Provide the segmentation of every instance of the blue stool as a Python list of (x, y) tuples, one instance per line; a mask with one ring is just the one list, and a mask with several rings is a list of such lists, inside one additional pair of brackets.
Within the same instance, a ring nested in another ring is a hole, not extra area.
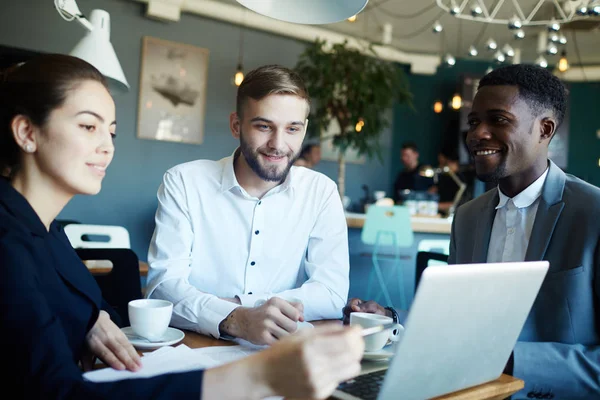
[(388, 306), (393, 305), (387, 286), (380, 267), (379, 252), (381, 246), (392, 246), (394, 250), (393, 266), (392, 270), (397, 276), (399, 286), (401, 303), (399, 308), (406, 309), (406, 301), (403, 272), (400, 267), (400, 248), (408, 248), (412, 246), (414, 239), (409, 210), (404, 206), (384, 206), (370, 205), (367, 211), (365, 222), (361, 234), (361, 239), (363, 243), (375, 246), (372, 255), (373, 271), (379, 283), (381, 289), (376, 296), (370, 296), (373, 280), (373, 273), (370, 273), (368, 287), (368, 299), (378, 300), (382, 293)]

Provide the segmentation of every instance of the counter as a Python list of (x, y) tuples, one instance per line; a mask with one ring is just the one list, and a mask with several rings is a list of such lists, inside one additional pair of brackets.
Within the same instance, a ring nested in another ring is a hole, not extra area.
[[(450, 234), (451, 231), (452, 219), (450, 218), (420, 216), (413, 216), (411, 219), (411, 223), (414, 233), (425, 233)], [(348, 228), (357, 228), (361, 229), (363, 226), (366, 218), (366, 214), (356, 213), (346, 213), (346, 217)]]

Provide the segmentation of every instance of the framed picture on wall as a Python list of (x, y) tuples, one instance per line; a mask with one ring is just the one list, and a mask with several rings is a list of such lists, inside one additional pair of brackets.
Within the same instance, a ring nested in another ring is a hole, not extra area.
[(208, 72), (209, 50), (190, 45), (144, 36), (143, 40), (141, 60), (140, 83), (140, 90), (138, 104), (137, 138), (196, 144), (202, 144), (204, 136), (207, 76)]

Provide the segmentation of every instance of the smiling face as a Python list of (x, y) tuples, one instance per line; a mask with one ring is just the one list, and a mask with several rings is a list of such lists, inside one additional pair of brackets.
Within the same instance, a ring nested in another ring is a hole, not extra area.
[(280, 94), (274, 94), (259, 100), (249, 99), (245, 102), (241, 121), (235, 112), (231, 117), (231, 129), (234, 137), (239, 138), (241, 154), (254, 174), (264, 181), (277, 182), (283, 181), (300, 152), (306, 129), (308, 105), (305, 99), (294, 95)]
[(57, 189), (69, 195), (82, 194), (95, 194), (99, 192), (105, 172), (113, 157), (114, 152), (113, 137), (116, 129), (115, 114), (115, 107), (112, 97), (103, 85), (95, 81), (84, 81), (68, 92), (68, 95), (63, 105), (51, 112), (45, 125), (36, 132), (36, 150), (32, 155), (41, 175), (48, 179)]
[(517, 178), (522, 181), (531, 183), (536, 179), (539, 168), (544, 167), (547, 163), (548, 145), (554, 132), (555, 124), (549, 111), (542, 111), (542, 115), (537, 115), (528, 102), (519, 95), (518, 86), (496, 85), (480, 87), (474, 99), (472, 109), (468, 117), (469, 129), (466, 140), (470, 153), (474, 160), (477, 175), (479, 179), (489, 182), (496, 182), (508, 178)]

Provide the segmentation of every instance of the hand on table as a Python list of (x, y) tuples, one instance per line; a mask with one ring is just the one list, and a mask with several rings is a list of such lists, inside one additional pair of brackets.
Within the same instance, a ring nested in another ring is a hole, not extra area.
[(382, 306), (372, 300), (366, 301), (357, 298), (353, 298), (348, 301), (347, 305), (343, 308), (343, 324), (349, 324), (350, 320), (350, 314), (353, 312), (361, 312), (370, 313), (392, 317), (391, 313)]
[(282, 338), (297, 331), (297, 321), (304, 321), (303, 310), (303, 306), (301, 303), (289, 302), (280, 298), (273, 297), (260, 306), (251, 308), (247, 307), (239, 307), (232, 311), (225, 320), (222, 321), (219, 326), (220, 332), (244, 339), (252, 343), (259, 345), (270, 345)]
[(86, 336), (86, 353), (82, 358), (82, 366), (85, 371), (93, 369), (94, 357), (97, 357), (110, 367), (120, 370), (127, 369), (131, 371), (137, 371), (141, 366), (141, 361), (140, 357), (135, 349), (128, 340), (126, 336), (110, 318), (109, 314), (105, 311), (101, 310), (97, 320)]

